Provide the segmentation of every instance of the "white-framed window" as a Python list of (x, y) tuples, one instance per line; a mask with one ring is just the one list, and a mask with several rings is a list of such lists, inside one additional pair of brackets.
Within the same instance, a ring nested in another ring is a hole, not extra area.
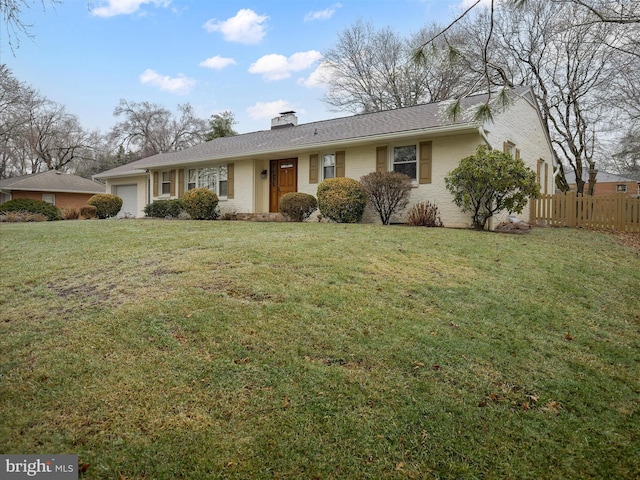
[(393, 171), (405, 174), (415, 181), (417, 178), (418, 148), (416, 144), (395, 146), (392, 149), (392, 153)]
[(187, 177), (186, 181), (187, 181), (186, 189), (189, 190), (196, 188), (197, 182), (197, 170), (195, 169), (188, 169), (187, 173)]
[(335, 154), (322, 154), (322, 178), (324, 179), (335, 178), (336, 174), (336, 161)]
[(623, 184), (620, 184), (616, 185), (616, 192), (621, 193), (626, 193), (627, 191), (627, 185)]
[(169, 171), (163, 171), (161, 174), (161, 194), (164, 195), (170, 195), (171, 191), (171, 172)]
[(186, 189), (190, 190), (194, 188), (206, 188), (215, 192), (219, 198), (226, 198), (228, 194), (228, 180), (227, 165), (220, 165), (222, 166), (208, 167), (197, 169), (190, 169), (187, 171), (186, 182), (187, 182)]
[(42, 201), (50, 204), (55, 205), (55, 194), (42, 193)]

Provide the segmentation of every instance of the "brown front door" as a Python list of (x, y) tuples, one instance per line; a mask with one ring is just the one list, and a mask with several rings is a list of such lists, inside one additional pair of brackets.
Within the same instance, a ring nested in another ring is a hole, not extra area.
[(279, 212), (279, 201), (284, 194), (297, 191), (297, 158), (292, 159), (278, 160), (272, 160), (270, 163), (270, 212)]

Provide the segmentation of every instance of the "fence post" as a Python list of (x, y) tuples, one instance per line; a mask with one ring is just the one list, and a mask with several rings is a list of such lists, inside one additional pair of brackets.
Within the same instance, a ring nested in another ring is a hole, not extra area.
[(572, 227), (576, 227), (577, 205), (577, 197), (576, 192), (570, 191), (565, 193), (565, 205), (566, 225)]

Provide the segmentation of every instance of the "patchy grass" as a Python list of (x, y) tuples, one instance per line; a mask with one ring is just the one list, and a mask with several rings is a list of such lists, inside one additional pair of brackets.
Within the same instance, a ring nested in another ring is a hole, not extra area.
[(504, 235), (458, 230), (359, 225), (126, 220), (0, 225), (0, 400), (2, 453), (77, 453), (89, 466), (85, 479), (139, 478), (637, 478), (640, 474), (640, 254), (604, 233), (564, 229), (536, 229), (529, 235)]

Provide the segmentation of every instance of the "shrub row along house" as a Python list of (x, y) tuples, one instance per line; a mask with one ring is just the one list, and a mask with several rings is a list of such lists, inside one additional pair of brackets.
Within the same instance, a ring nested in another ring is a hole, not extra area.
[[(479, 144), (507, 151), (515, 157), (521, 157), (537, 175), (543, 193), (552, 192), (554, 157), (537, 105), (529, 88), (516, 90), (512, 105), (503, 112), (495, 114), (492, 123), (481, 124), (465, 119), (451, 120), (443, 117), (440, 104), (430, 104), (340, 118), (298, 125), (295, 112), (285, 112), (272, 120), (271, 129), (216, 139), (179, 152), (159, 154), (98, 174), (93, 177), (106, 180), (107, 192), (120, 196), (125, 202), (121, 213), (142, 217), (144, 206), (156, 200), (179, 198), (189, 189), (203, 187), (215, 191), (219, 197), (221, 213), (264, 214), (278, 211), (279, 200), (284, 194), (296, 191), (315, 195), (320, 182), (331, 177), (350, 177), (356, 179), (373, 171), (396, 171), (404, 173), (413, 179), (414, 185), (409, 206), (422, 201), (429, 201), (438, 205), (444, 225), (451, 227), (468, 227), (471, 219), (455, 205), (443, 179), (462, 158), (474, 154)], [(486, 94), (465, 98), (462, 107), (467, 108), (487, 101)], [(368, 211), (364, 221), (376, 221), (376, 216)], [(401, 213), (395, 221), (404, 220)], [(529, 218), (526, 209), (522, 218)]]

